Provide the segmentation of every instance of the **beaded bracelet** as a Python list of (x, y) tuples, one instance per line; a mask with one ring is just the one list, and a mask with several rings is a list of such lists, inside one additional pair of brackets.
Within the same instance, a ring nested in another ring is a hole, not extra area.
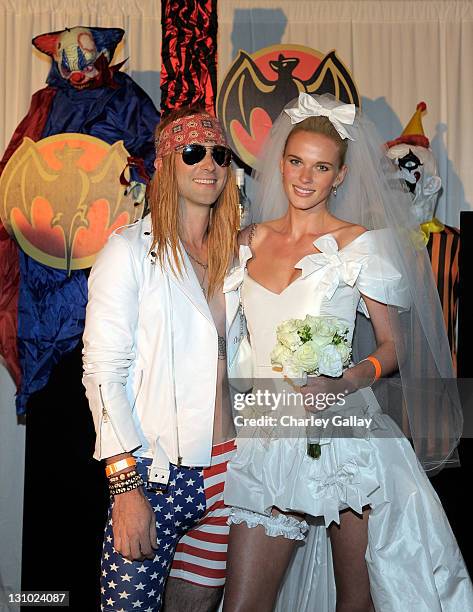
[(111, 482), (109, 482), (109, 487), (124, 486), (126, 486), (142, 478), (139, 474), (135, 474), (123, 480), (121, 479)]
[(134, 469), (127, 471), (115, 476), (113, 476), (108, 479), (109, 483), (113, 483), (123, 481), (121, 482), (126, 481), (130, 479), (138, 474), (136, 470)]
[(139, 481), (135, 482), (135, 483), (124, 486), (114, 487), (109, 489), (110, 494), (114, 496), (114, 495), (118, 495), (125, 492), (133, 490), (143, 485)]
[(134, 481), (141, 478), (140, 474), (135, 470), (130, 471), (113, 477), (108, 480), (109, 486), (125, 486)]
[(122, 482), (116, 483), (114, 483), (108, 487), (110, 490), (114, 490), (129, 486), (132, 486), (140, 482), (140, 478), (138, 475), (137, 477), (129, 480), (129, 481), (121, 483)]
[(140, 475), (136, 476), (126, 482), (118, 482), (109, 484), (109, 490), (111, 495), (113, 496), (121, 494), (138, 488), (144, 485), (144, 482)]
[(136, 489), (140, 487), (140, 483), (135, 485), (123, 488), (118, 490), (110, 491), (110, 495), (113, 497)]

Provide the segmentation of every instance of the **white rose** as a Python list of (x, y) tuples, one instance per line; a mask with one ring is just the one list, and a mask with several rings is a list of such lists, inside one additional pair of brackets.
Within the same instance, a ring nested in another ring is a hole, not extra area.
[(316, 317), (311, 315), (306, 315), (306, 316), (303, 322), (304, 325), (308, 325), (310, 327), (312, 334), (317, 333), (320, 317)]
[(287, 347), (282, 344), (278, 342), (272, 351), (270, 356), (272, 365), (277, 365), (282, 366), (292, 357), (292, 353)]
[(307, 314), (304, 319), (303, 322), (303, 324), (307, 324), (312, 325), (312, 324), (317, 322), (320, 318), (320, 317)]
[(333, 337), (339, 327), (337, 319), (330, 317), (320, 317), (318, 324), (318, 333), (323, 336), (327, 336), (331, 335)]
[(317, 334), (313, 334), (313, 338), (312, 342), (318, 347), (319, 351), (323, 349), (325, 347), (329, 345), (331, 345), (333, 339), (333, 335), (332, 333), (327, 335), (322, 334), (318, 330)]
[(334, 377), (338, 377), (342, 375), (343, 371), (343, 364), (338, 349), (333, 345), (329, 345), (324, 347), (319, 357), (318, 370), (319, 374)]
[(277, 334), (282, 333), (289, 333), (296, 332), (300, 327), (301, 321), (297, 319), (289, 319), (281, 323), (277, 328)]
[(300, 326), (301, 321), (297, 319), (289, 319), (278, 326), (276, 331), (277, 339), (280, 343), (286, 347), (291, 351), (294, 352), (298, 346), (302, 345), (302, 341), (297, 333)]
[(347, 365), (351, 355), (351, 350), (349, 346), (343, 343), (341, 343), (336, 345), (336, 348), (340, 356), (343, 365)]
[(299, 336), (297, 332), (279, 332), (278, 335), (278, 339), (280, 343), (286, 347), (292, 352), (293, 352), (303, 343)]
[(318, 362), (318, 351), (317, 346), (312, 342), (310, 341), (305, 343), (296, 350), (293, 356), (293, 363), (301, 369), (306, 372), (312, 372), (316, 370)]

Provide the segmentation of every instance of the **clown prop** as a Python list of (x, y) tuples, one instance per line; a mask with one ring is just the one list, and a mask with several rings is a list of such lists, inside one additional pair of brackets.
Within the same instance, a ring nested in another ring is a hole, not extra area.
[(435, 209), (442, 182), (438, 174), (437, 165), (429, 141), (424, 132), (422, 122), (422, 115), (427, 109), (425, 102), (419, 102), (414, 114), (399, 138), (387, 143), (388, 149), (387, 155), (398, 165), (400, 177), (404, 179), (412, 195), (413, 212), (419, 224), (421, 241), (427, 247), (442, 306), (454, 367), (456, 367), (456, 326), (458, 302), (459, 266), (458, 261), (460, 240), (459, 231), (445, 225), (435, 217)]
[[(33, 46), (53, 59), (46, 87), (33, 95), (28, 113), (16, 129), (0, 164), (0, 170), (8, 176), (0, 182), (0, 209), (3, 225), (0, 229), (0, 351), (18, 387), (17, 413), (25, 414), (29, 397), (47, 384), (52, 369), (64, 355), (76, 348), (82, 336), (87, 298), (87, 270), (111, 231), (118, 226), (133, 221), (133, 203), (143, 199), (145, 184), (153, 172), (154, 152), (154, 130), (160, 116), (147, 94), (127, 75), (120, 71), (122, 64), (110, 65), (115, 50), (125, 32), (118, 28), (75, 27), (58, 32), (43, 34), (33, 40)], [(130, 167), (132, 199), (124, 197), (124, 187), (119, 184), (120, 174), (127, 163)]]

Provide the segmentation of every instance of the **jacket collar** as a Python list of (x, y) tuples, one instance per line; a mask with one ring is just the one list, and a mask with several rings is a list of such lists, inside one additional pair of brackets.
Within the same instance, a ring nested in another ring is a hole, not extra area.
[(169, 262), (167, 273), (170, 280), (174, 285), (180, 289), (193, 304), (209, 321), (215, 328), (215, 324), (206, 299), (189, 258), (181, 242), (181, 246), (183, 257), (181, 260), (183, 269), (181, 275), (175, 274), (170, 267)]
[[(172, 264), (171, 255), (167, 252), (163, 267), (163, 273), (169, 278), (170, 282), (182, 292), (211, 324), (215, 326), (214, 321), (207, 302), (192, 265), (181, 242), (180, 244), (182, 255), (181, 261), (182, 265), (182, 274), (175, 273)], [(151, 234), (152, 230), (151, 219), (151, 215), (147, 215), (142, 221), (142, 236), (147, 246), (147, 259), (154, 263), (157, 256), (152, 253), (148, 253), (152, 240)]]

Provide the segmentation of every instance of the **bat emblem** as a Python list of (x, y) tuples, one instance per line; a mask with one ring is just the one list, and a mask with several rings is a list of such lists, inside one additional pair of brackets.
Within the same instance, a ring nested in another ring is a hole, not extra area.
[(122, 140), (110, 145), (99, 139), (88, 135), (68, 133), (55, 135), (36, 142), (26, 137), (8, 162), (0, 179), (0, 213), (4, 226), (25, 252), (34, 259), (45, 265), (68, 271), (90, 267), (110, 234), (118, 227), (132, 221), (136, 213), (132, 198), (125, 196), (119, 177), (127, 163), (128, 154)]
[(319, 94), (329, 92), (342, 101), (360, 106), (360, 99), (355, 83), (348, 70), (337, 56), (334, 50), (325, 55), (310, 48), (297, 45), (276, 45), (262, 49), (251, 55), (241, 50), (226, 74), (219, 92), (217, 102), (217, 113), (230, 137), (230, 144), (241, 162), (248, 170), (253, 167), (262, 145), (271, 128), (272, 124), (286, 104), (303, 92)]

